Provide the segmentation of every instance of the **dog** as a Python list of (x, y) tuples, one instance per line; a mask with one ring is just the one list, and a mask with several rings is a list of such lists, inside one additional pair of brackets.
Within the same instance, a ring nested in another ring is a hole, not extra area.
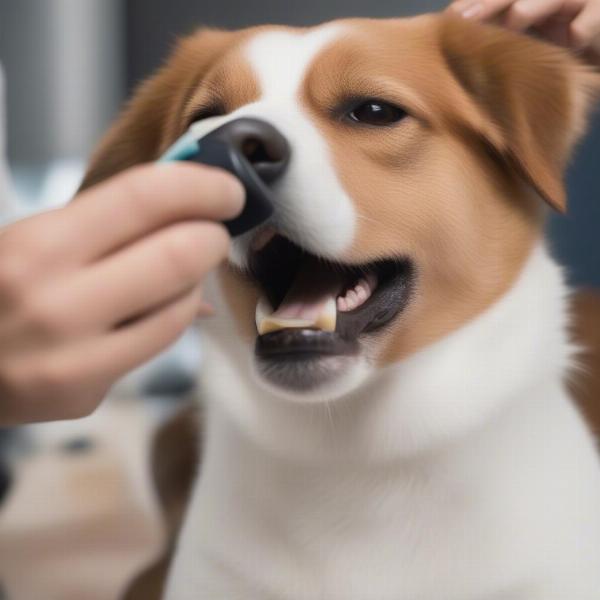
[(94, 154), (83, 188), (138, 163), (154, 160), (192, 124), (204, 134), (222, 126), (272, 188), (277, 205), (269, 222), (233, 241), (229, 261), (210, 277), (205, 292), (219, 314), (201, 325), (206, 339), (201, 388), (206, 407), (202, 462), (180, 537), (165, 596), (169, 600), (595, 600), (600, 598), (600, 467), (593, 438), (564, 384), (577, 352), (569, 337), (569, 290), (542, 237), (547, 208), (566, 211), (563, 171), (600, 89), (599, 76), (563, 49), (511, 32), (442, 15), (423, 15), (409, 19), (336, 21), (308, 29), (267, 26), (232, 32), (205, 29), (183, 40), (160, 71), (142, 86)]

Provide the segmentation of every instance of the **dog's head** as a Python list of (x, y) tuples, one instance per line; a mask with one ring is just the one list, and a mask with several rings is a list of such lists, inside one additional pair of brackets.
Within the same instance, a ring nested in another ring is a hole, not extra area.
[(229, 325), (244, 339), (243, 350), (259, 380), (282, 395), (330, 399), (347, 393), (380, 367), (396, 362), (465, 324), (504, 294), (515, 280), (541, 231), (544, 201), (556, 209), (566, 209), (562, 175), (571, 147), (582, 130), (595, 76), (565, 52), (547, 44), (498, 29), (431, 14), (413, 19), (340, 21), (305, 30), (266, 26), (237, 32), (202, 31), (184, 40), (160, 72), (143, 86), (95, 154), (85, 186), (134, 164), (153, 160), (193, 123), (203, 133), (223, 126), (273, 187), (276, 203), (274, 216), (266, 225), (235, 240), (229, 262), (218, 274), (219, 297), (223, 300), (221, 327)]

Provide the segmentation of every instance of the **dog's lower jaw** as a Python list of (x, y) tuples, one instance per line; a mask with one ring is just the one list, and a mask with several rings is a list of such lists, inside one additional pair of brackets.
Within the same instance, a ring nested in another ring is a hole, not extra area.
[(330, 600), (457, 600), (491, 598), (502, 600), (594, 600), (600, 587), (600, 472), (592, 439), (562, 388), (562, 379), (571, 353), (565, 335), (565, 291), (559, 272), (542, 248), (537, 248), (516, 286), (495, 306), (467, 326), (379, 376), (361, 396), (345, 399), (328, 407), (278, 401), (246, 381), (240, 381), (224, 347), (209, 341), (206, 387), (209, 411), (202, 475), (192, 500), (169, 585), (167, 600), (227, 599)]

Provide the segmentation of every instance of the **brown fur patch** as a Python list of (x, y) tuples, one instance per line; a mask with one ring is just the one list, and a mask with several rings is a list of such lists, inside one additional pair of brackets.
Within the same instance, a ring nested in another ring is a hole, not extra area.
[[(572, 101), (578, 88), (573, 73), (586, 70), (560, 49), (498, 29), (427, 16), (410, 20), (358, 23), (346, 38), (328, 49), (317, 60), (305, 83), (304, 101), (330, 145), (337, 172), (358, 213), (357, 237), (346, 259), (352, 262), (364, 262), (382, 257), (412, 257), (419, 271), (412, 305), (386, 335), (379, 361), (386, 363), (400, 359), (451, 332), (480, 313), (509, 289), (525, 263), (535, 239), (541, 235), (542, 213), (532, 188), (555, 206), (563, 206), (562, 172), (583, 110)], [(333, 122), (327, 109), (346, 97), (381, 98), (405, 108), (410, 116), (395, 127), (384, 129)]]
[[(225, 101), (225, 108), (229, 110), (253, 100), (259, 92), (248, 69), (235, 53), (236, 48), (252, 31), (231, 32), (212, 30), (201, 31), (181, 41), (173, 54), (159, 71), (139, 87), (131, 101), (103, 139), (93, 155), (81, 188), (84, 189), (134, 165), (154, 160), (184, 131), (192, 112), (199, 107), (197, 103), (209, 100), (209, 92)], [(206, 80), (210, 80), (210, 85), (203, 85)]]
[(203, 109), (215, 107), (224, 114), (232, 112), (238, 108), (257, 100), (260, 94), (257, 82), (253, 73), (248, 64), (239, 53), (230, 51), (218, 61), (211, 72), (203, 79), (201, 84), (186, 103), (183, 118), (184, 122), (188, 123), (192, 121), (194, 114), (197, 114), (199, 109)]

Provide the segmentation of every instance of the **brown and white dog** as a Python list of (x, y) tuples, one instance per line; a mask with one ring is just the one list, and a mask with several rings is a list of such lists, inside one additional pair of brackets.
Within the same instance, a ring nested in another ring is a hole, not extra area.
[(337, 21), (307, 30), (265, 26), (236, 32), (202, 31), (184, 40), (162, 70), (143, 86), (96, 153), (85, 186), (132, 165), (153, 160), (192, 123), (199, 133), (252, 117), (267, 124), (240, 142), (258, 169), (274, 167), (275, 214), (268, 224), (234, 242), (229, 262), (210, 280), (210, 298), (219, 308), (218, 317), (204, 325), (207, 342), (202, 384), (207, 405), (204, 460), (180, 539), (166, 595), (169, 600), (597, 600), (600, 596), (600, 467), (592, 439), (563, 385), (573, 352), (567, 336), (568, 302), (563, 276), (543, 245), (544, 203), (564, 211), (563, 170), (598, 85), (598, 77), (560, 48), (494, 28), (432, 14), (410, 19)]

